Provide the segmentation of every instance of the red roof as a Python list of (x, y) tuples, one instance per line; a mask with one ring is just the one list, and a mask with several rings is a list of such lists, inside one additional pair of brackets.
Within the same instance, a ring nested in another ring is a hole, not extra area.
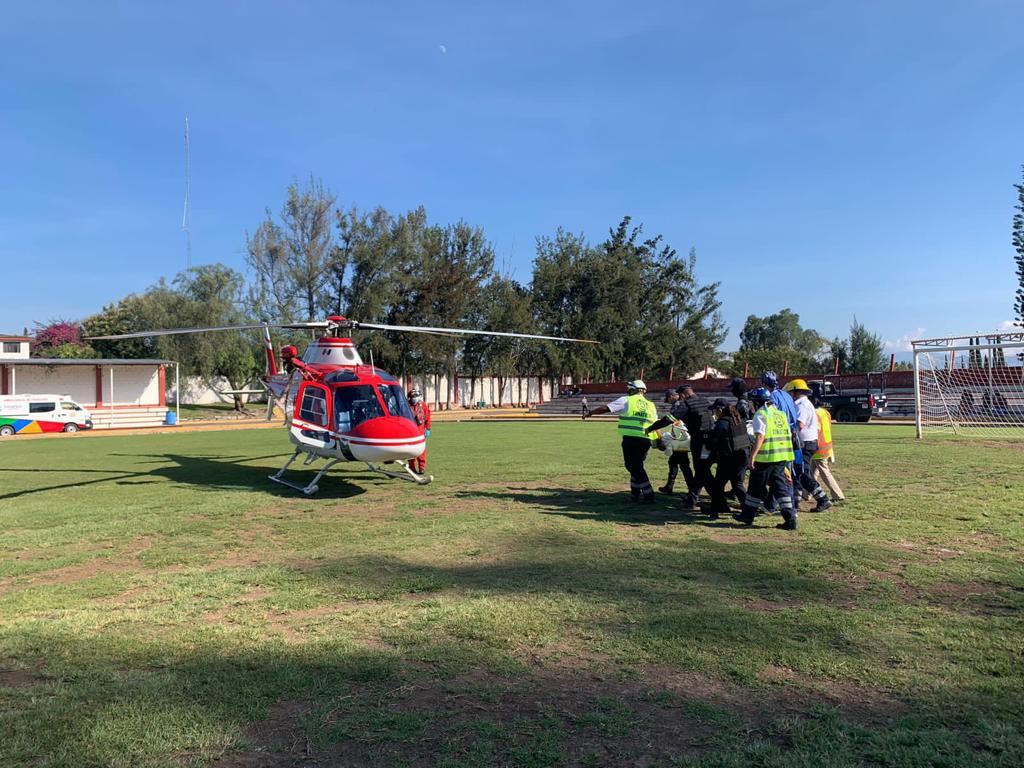
[(0, 335), (0, 341), (32, 341), (32, 338), (27, 336)]

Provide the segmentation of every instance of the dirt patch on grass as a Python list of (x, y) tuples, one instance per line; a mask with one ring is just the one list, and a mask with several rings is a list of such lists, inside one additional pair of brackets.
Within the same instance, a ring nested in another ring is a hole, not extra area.
[(853, 683), (810, 676), (781, 665), (768, 664), (758, 672), (757, 679), (765, 686), (759, 690), (752, 690), (744, 686), (693, 672), (656, 667), (644, 674), (649, 679), (660, 682), (670, 690), (710, 703), (737, 714), (752, 723), (762, 721), (766, 712), (777, 714), (783, 712), (798, 716), (815, 706), (835, 707), (854, 720), (867, 723), (885, 721), (903, 714), (908, 710), (904, 702), (882, 690)]
[(923, 556), (925, 560), (934, 561), (940, 561), (955, 558), (964, 554), (963, 550), (941, 547), (913, 542), (902, 541), (895, 544), (900, 549), (914, 552)]
[(671, 697), (657, 698), (645, 685), (545, 674), (517, 680), (477, 671), (447, 681), (411, 682), (399, 685), (366, 684), (353, 686), (351, 693), (333, 700), (315, 712), (299, 702), (280, 702), (268, 717), (246, 730), (246, 741), (256, 743), (258, 748), (226, 755), (215, 764), (221, 768), (289, 768), (308, 765), (356, 768), (385, 765), (434, 766), (442, 753), (454, 764), (471, 757), (473, 764), (509, 765), (512, 755), (537, 754), (537, 763), (565, 766), (604, 765), (655, 765), (678, 757), (700, 755), (713, 737), (713, 726), (687, 714)]
[(1019, 600), (1016, 604), (1011, 598), (1015, 591), (1008, 586), (982, 582), (944, 582), (920, 586), (911, 584), (901, 580), (897, 585), (901, 595), (905, 600), (917, 602), (973, 615), (1011, 615), (1020, 611)]
[(42, 662), (31, 668), (6, 668), (0, 665), (0, 688), (19, 688), (30, 687), (39, 684), (42, 680), (41, 672), (43, 668)]
[(978, 532), (974, 532), (963, 536), (951, 538), (950, 543), (956, 545), (962, 546), (985, 552), (1012, 548), (1016, 546), (1013, 542), (994, 534)]
[(754, 598), (744, 600), (740, 603), (745, 609), (753, 612), (764, 613), (768, 613), (803, 607), (809, 604), (805, 601), (787, 599), (769, 600), (762, 598)]
[[(313, 750), (302, 721), (311, 709), (310, 703), (295, 701), (279, 701), (272, 706), (267, 717), (246, 728), (242, 740), (251, 745), (256, 745), (255, 749), (225, 754), (215, 761), (217, 768), (281, 768), (290, 766), (309, 765), (307, 761)], [(319, 767), (323, 764), (318, 762), (313, 764)]]
[(907, 561), (900, 560), (893, 563), (890, 571), (871, 570), (862, 575), (845, 572), (830, 572), (825, 575), (831, 580), (843, 583), (849, 589), (849, 599), (843, 605), (854, 607), (859, 594), (868, 592), (880, 582), (891, 584), (896, 590), (902, 602), (910, 604), (922, 604), (974, 615), (1010, 615), (1019, 611), (1021, 601), (1018, 596), (1022, 591), (1007, 585), (989, 582), (942, 582), (920, 585), (911, 583), (904, 574), (908, 565)]
[(206, 622), (215, 624), (230, 623), (230, 617), (237, 609), (245, 605), (257, 602), (270, 596), (272, 592), (266, 589), (257, 587), (248, 590), (243, 594), (232, 599), (230, 603), (216, 610), (202, 615), (201, 619)]
[(138, 586), (116, 595), (98, 600), (96, 604), (107, 606), (121, 606), (129, 604), (141, 597), (156, 591), (157, 588), (152, 586)]
[(245, 730), (246, 751), (227, 754), (215, 764), (221, 768), (362, 767), (388, 765), (433, 766), (442, 754), (453, 764), (522, 764), (524, 755), (536, 756), (530, 764), (569, 766), (651, 766), (703, 755), (727, 732), (764, 738), (760, 724), (780, 715), (803, 716), (817, 703), (837, 707), (855, 719), (875, 722), (905, 713), (904, 704), (875, 692), (814, 679), (780, 666), (767, 666), (759, 676), (765, 687), (755, 690), (693, 672), (649, 666), (628, 679), (614, 666), (602, 665), (592, 668), (535, 668), (528, 676), (508, 677), (477, 669), (451, 679), (356, 683), (345, 694), (311, 705), (287, 700), (274, 705), (268, 717)]
[[(37, 572), (22, 583), (26, 586), (31, 587), (70, 584), (91, 579), (102, 574), (132, 572), (145, 568), (138, 557), (153, 547), (155, 539), (151, 536), (142, 536), (136, 538), (122, 551), (109, 557), (96, 558), (83, 563)], [(6, 593), (13, 585), (16, 577), (0, 582), (0, 595)]]

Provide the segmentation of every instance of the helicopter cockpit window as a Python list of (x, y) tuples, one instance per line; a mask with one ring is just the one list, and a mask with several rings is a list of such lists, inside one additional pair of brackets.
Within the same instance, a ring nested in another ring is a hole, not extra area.
[(413, 414), (401, 386), (397, 385), (390, 385), (380, 384), (378, 387), (388, 412), (393, 416), (403, 417), (413, 421), (415, 421)]
[(381, 417), (385, 415), (373, 387), (366, 385), (339, 387), (335, 390), (335, 410), (337, 422), (337, 427), (340, 432), (345, 432), (367, 420)]
[(302, 419), (313, 424), (320, 426), (327, 426), (327, 411), (326, 392), (320, 388), (310, 386), (304, 391), (299, 414)]

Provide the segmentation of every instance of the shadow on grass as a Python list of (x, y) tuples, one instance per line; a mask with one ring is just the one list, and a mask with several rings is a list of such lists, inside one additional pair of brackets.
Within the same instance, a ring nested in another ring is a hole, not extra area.
[[(256, 490), (283, 497), (302, 496), (299, 492), (271, 481), (268, 477), (279, 469), (277, 465), (253, 466), (252, 462), (279, 457), (282, 465), (286, 459), (278, 454), (257, 457), (241, 456), (210, 456), (169, 454), (111, 454), (124, 459), (135, 459), (134, 464), (144, 467), (137, 470), (85, 468), (0, 469), (0, 472), (12, 472), (18, 475), (103, 474), (102, 478), (44, 485), (1, 493), (0, 500), (11, 499), (42, 492), (102, 484), (135, 485), (166, 480), (176, 484), (214, 491), (235, 490)], [(348, 473), (346, 478), (332, 469), (321, 480), (316, 498), (325, 499), (349, 498), (366, 492), (365, 484), (377, 484), (380, 478), (368, 472)], [(295, 483), (306, 484), (324, 462), (319, 461), (309, 468), (304, 468), (298, 460), (289, 470), (286, 477)], [(359, 479), (360, 485), (351, 482), (348, 478)]]
[(565, 665), (530, 666), (466, 640), (450, 639), (430, 663), (392, 647), (368, 648), (352, 641), (332, 640), (298, 646), (275, 643), (245, 647), (212, 632), (178, 641), (151, 641), (126, 647), (122, 637), (84, 637), (34, 624), (9, 630), (4, 643), (34, 657), (36, 666), (19, 677), (17, 687), (0, 688), (0, 761), (4, 765), (182, 765), (233, 768), (311, 768), (418, 765), (534, 768), (538, 766), (637, 765), (787, 766), (792, 765), (1019, 765), (1024, 758), (1024, 740), (1012, 700), (969, 689), (956, 691), (957, 706), (944, 708), (922, 702), (842, 702), (779, 686), (755, 689), (694, 673), (636, 669), (624, 676)]
[[(511, 501), (534, 507), (542, 514), (559, 515), (573, 519), (615, 523), (628, 526), (659, 526), (669, 524), (698, 525), (711, 528), (744, 528), (727, 514), (715, 520), (709, 517), (710, 503), (703, 503), (699, 509), (683, 509), (683, 495), (669, 496), (657, 494), (654, 505), (635, 503), (628, 492), (615, 492), (587, 489), (561, 488), (517, 488), (513, 486), (505, 490), (480, 490), (455, 492), (455, 497), (464, 499), (483, 498), (507, 502)], [(778, 518), (763, 518), (774, 525)]]

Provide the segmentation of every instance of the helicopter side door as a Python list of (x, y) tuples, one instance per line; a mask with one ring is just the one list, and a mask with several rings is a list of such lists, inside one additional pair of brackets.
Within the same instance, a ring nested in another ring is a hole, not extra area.
[(327, 387), (315, 382), (305, 382), (299, 389), (296, 399), (296, 408), (291, 427), (292, 434), (298, 442), (312, 448), (326, 449), (334, 445), (335, 439), (330, 432), (332, 421), (332, 406), (330, 393)]

